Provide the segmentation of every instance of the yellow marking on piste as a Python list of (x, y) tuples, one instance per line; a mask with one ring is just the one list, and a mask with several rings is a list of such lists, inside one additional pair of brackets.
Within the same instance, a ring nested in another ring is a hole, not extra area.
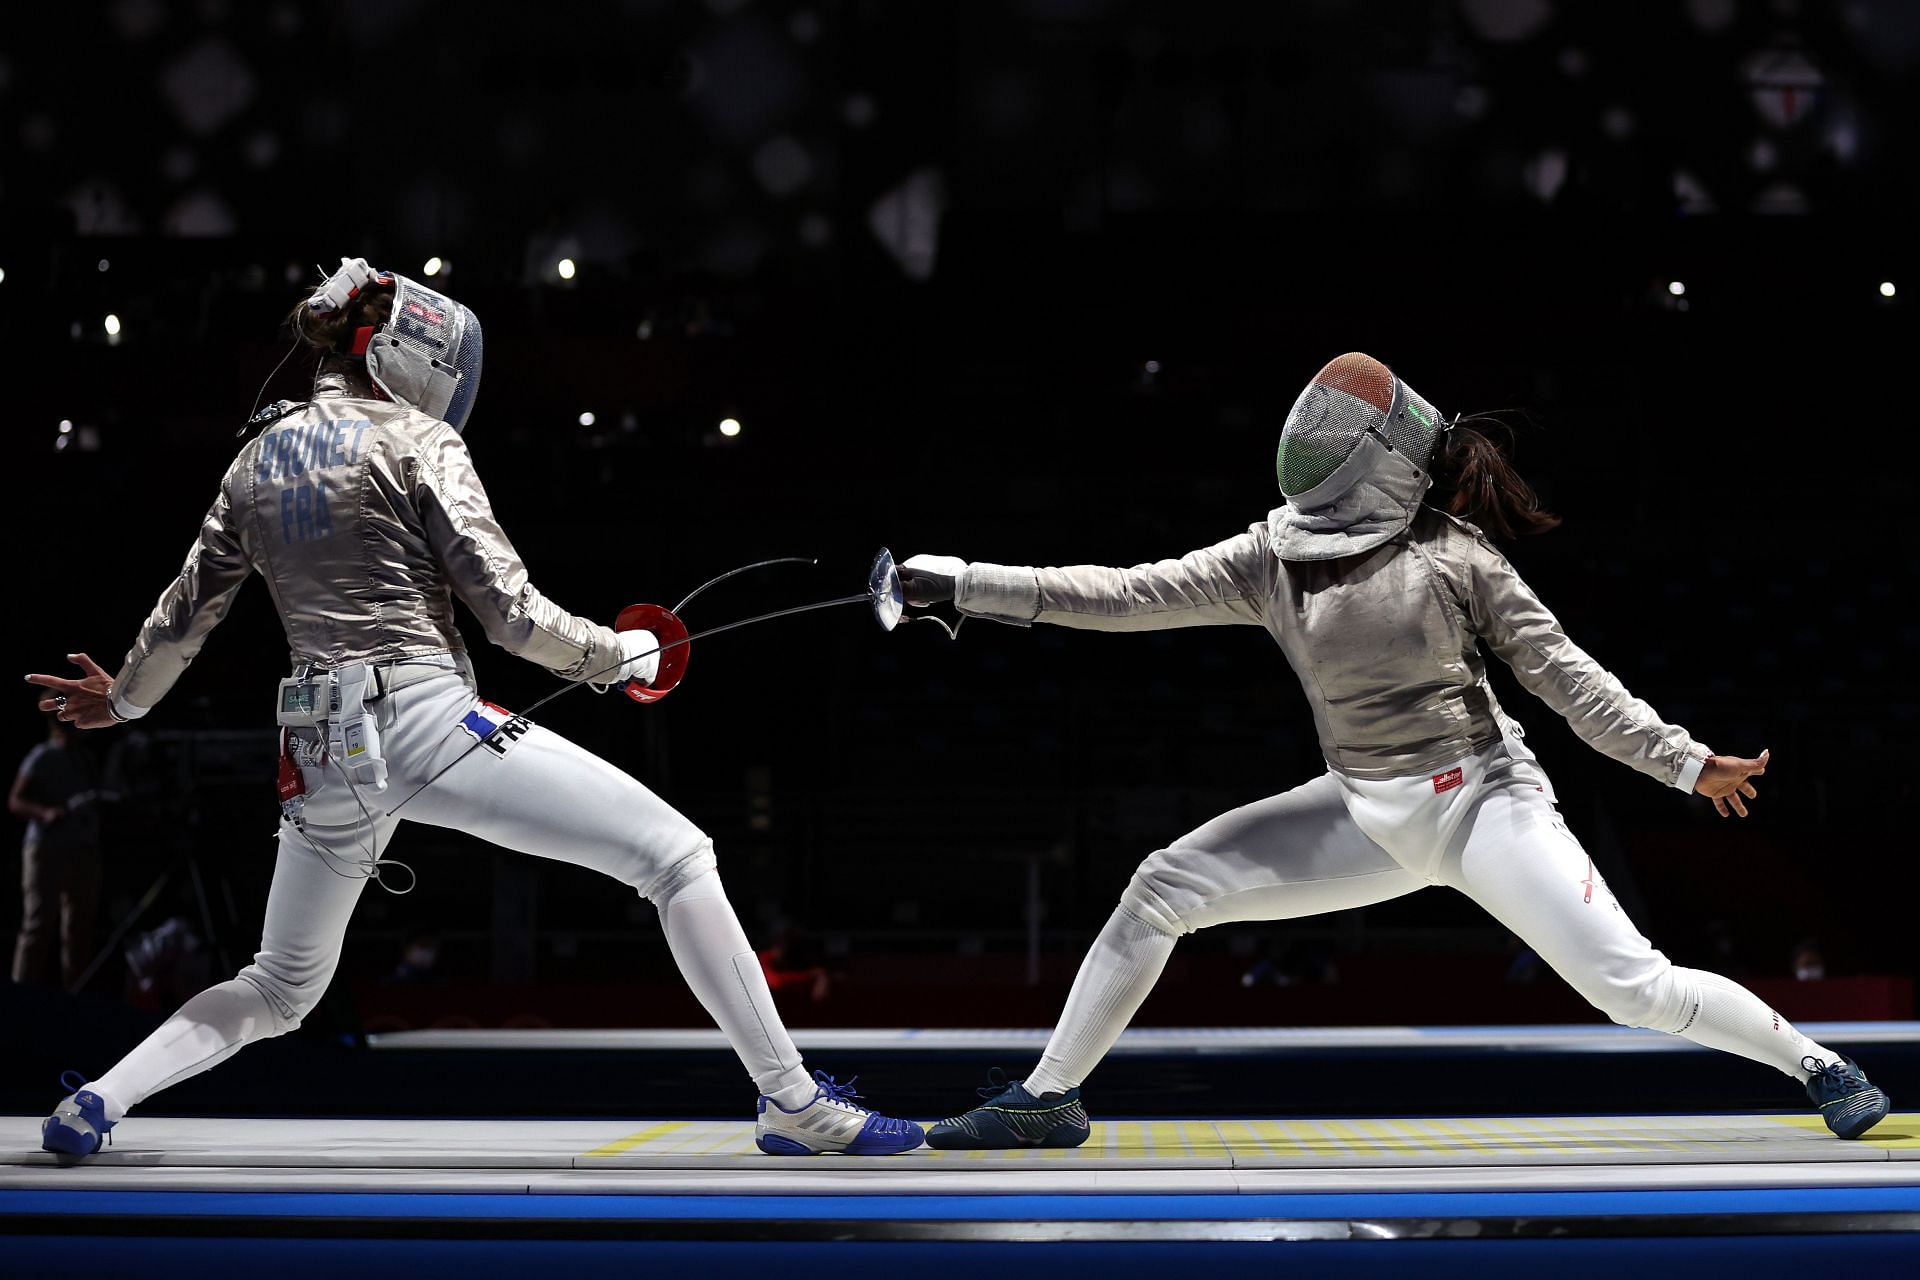
[(1203, 1156), (1218, 1150), (1219, 1145), (1211, 1125), (1200, 1122), (1178, 1121), (1158, 1121), (1148, 1123), (1142, 1127), (1150, 1134), (1153, 1151), (1156, 1155)]
[[(1892, 1151), (1920, 1151), (1920, 1113), (1891, 1113), (1854, 1143)], [(1824, 1120), (1817, 1114), (1755, 1117), (1804, 1131), (1825, 1140), (1840, 1141), (1827, 1130)]]
[[(1274, 1148), (1255, 1126), (1257, 1122), (1241, 1120), (1220, 1122), (1217, 1126), (1223, 1141), (1232, 1154), (1252, 1153), (1247, 1150), (1249, 1146), (1260, 1154), (1276, 1154)], [(1235, 1126), (1245, 1134), (1244, 1138), (1238, 1138), (1230, 1133), (1230, 1129)], [(1269, 1127), (1273, 1127), (1273, 1122), (1259, 1122)]]
[(1390, 1154), (1390, 1149), (1380, 1144), (1355, 1128), (1351, 1122), (1330, 1119), (1318, 1122), (1329, 1132), (1344, 1140), (1344, 1144), (1364, 1151), (1382, 1154)]
[(1428, 1136), (1412, 1130), (1402, 1121), (1395, 1119), (1375, 1120), (1357, 1119), (1350, 1122), (1356, 1129), (1373, 1136), (1375, 1140), (1398, 1154), (1425, 1154), (1435, 1151), (1432, 1139)]
[(1428, 1122), (1441, 1130), (1444, 1136), (1442, 1145), (1436, 1149), (1442, 1153), (1479, 1151), (1487, 1148), (1487, 1136), (1470, 1122), (1460, 1118), (1434, 1119)]
[(697, 1153), (702, 1155), (717, 1154), (728, 1148), (740, 1147), (745, 1135), (734, 1129), (722, 1127), (707, 1145), (699, 1149)]
[(670, 1121), (656, 1124), (630, 1135), (584, 1153), (585, 1157), (608, 1157), (624, 1154), (634, 1148), (687, 1127), (688, 1121)]

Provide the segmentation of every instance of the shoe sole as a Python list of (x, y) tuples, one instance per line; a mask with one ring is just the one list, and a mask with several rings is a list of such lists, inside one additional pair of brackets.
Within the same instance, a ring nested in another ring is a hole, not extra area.
[(1845, 1128), (1829, 1126), (1836, 1136), (1844, 1140), (1858, 1140), (1885, 1118), (1892, 1110), (1891, 1099), (1882, 1092), (1880, 1107), (1875, 1111), (1850, 1119)]
[(52, 1124), (43, 1129), (42, 1149), (53, 1153), (72, 1156), (90, 1156), (99, 1150), (98, 1139), (63, 1124)]
[(1083, 1145), (1090, 1136), (1090, 1126), (1085, 1128), (1057, 1128), (1038, 1141), (1024, 1141), (1009, 1133), (1002, 1136), (973, 1137), (961, 1131), (929, 1132), (925, 1142), (930, 1148), (940, 1150), (1010, 1150), (1074, 1148)]
[(862, 1144), (859, 1139), (843, 1148), (817, 1149), (779, 1133), (763, 1133), (756, 1135), (755, 1144), (763, 1154), (780, 1156), (846, 1155), (851, 1156), (882, 1156), (899, 1154), (918, 1148), (924, 1141), (924, 1133), (915, 1133), (911, 1139), (881, 1140)]

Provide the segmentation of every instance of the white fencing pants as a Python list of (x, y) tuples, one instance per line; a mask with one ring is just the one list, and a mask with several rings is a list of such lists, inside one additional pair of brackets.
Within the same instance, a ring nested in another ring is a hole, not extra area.
[[(471, 711), (500, 723), (507, 716), (482, 702), (455, 672), (402, 687), (374, 705), (390, 772), (385, 792), (351, 786), (336, 766), (302, 769), (308, 790), (303, 831), (283, 821), (260, 951), (237, 976), (194, 997), (91, 1088), (103, 1096), (113, 1120), (157, 1091), (218, 1064), (245, 1044), (292, 1030), (321, 998), (336, 970), (348, 921), (366, 883), (367, 867), (382, 853), (402, 820), (458, 829), (503, 847), (601, 871), (656, 902), (673, 954), (698, 997), (720, 1025), (762, 1092), (790, 1098), (812, 1091), (800, 1058), (776, 1013), (763, 975), (720, 885), (710, 839), (636, 779), (550, 730), (517, 721), (490, 746), (459, 726)], [(406, 797), (458, 758), (459, 762), (410, 800)], [(385, 811), (406, 802), (398, 818)]]
[(1437, 883), (1464, 892), (1531, 948), (1584, 997), (1617, 1023), (1669, 1032), (1770, 1065), (1804, 1081), (1803, 1056), (1828, 1061), (1835, 1055), (1811, 1042), (1743, 987), (1717, 975), (1674, 966), (1636, 930), (1550, 800), (1550, 786), (1534, 760), (1501, 742), (1429, 777), (1363, 781), (1332, 773), (1214, 819), (1144, 860), (1077, 976), (1061, 1021), (1025, 1087), (1038, 1094), (1078, 1085), (1112, 1045), (1156, 980), (1178, 935), (1225, 922), (1297, 918), (1379, 902)]

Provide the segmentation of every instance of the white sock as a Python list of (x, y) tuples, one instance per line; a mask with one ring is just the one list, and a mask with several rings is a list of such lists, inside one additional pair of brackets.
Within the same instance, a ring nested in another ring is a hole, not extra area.
[(154, 1093), (219, 1064), (247, 1044), (280, 1033), (265, 996), (253, 983), (236, 978), (215, 985), (190, 998), (176, 1013), (103, 1076), (86, 1086), (102, 1098), (107, 1119), (117, 1123), (126, 1112)]
[(1811, 1075), (1801, 1063), (1808, 1056), (1825, 1063), (1837, 1056), (1801, 1034), (1794, 1026), (1740, 984), (1710, 972), (1676, 968), (1675, 976), (1696, 986), (1697, 1007), (1688, 1025), (1677, 1033), (1694, 1042), (1770, 1065), (1803, 1082)]
[(1077, 1087), (1108, 1052), (1157, 981), (1177, 939), (1134, 914), (1124, 904), (1116, 910), (1095, 941), (1078, 972), (1065, 1007), (1038, 1066), (1023, 1082), (1024, 1089), (1037, 1096)]
[(811, 1099), (815, 1087), (777, 1012), (763, 972), (727, 897), (717, 870), (709, 870), (656, 900), (667, 942), (684, 979), (726, 1037), (761, 1092), (791, 1111)]

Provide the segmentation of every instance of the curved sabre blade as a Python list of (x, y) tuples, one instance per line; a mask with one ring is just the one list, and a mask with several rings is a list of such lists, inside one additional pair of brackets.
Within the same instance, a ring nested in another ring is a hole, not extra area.
[(891, 551), (883, 547), (876, 556), (871, 569), (868, 587), (876, 619), (885, 631), (891, 632), (901, 619), (904, 609), (904, 593), (898, 569)]

